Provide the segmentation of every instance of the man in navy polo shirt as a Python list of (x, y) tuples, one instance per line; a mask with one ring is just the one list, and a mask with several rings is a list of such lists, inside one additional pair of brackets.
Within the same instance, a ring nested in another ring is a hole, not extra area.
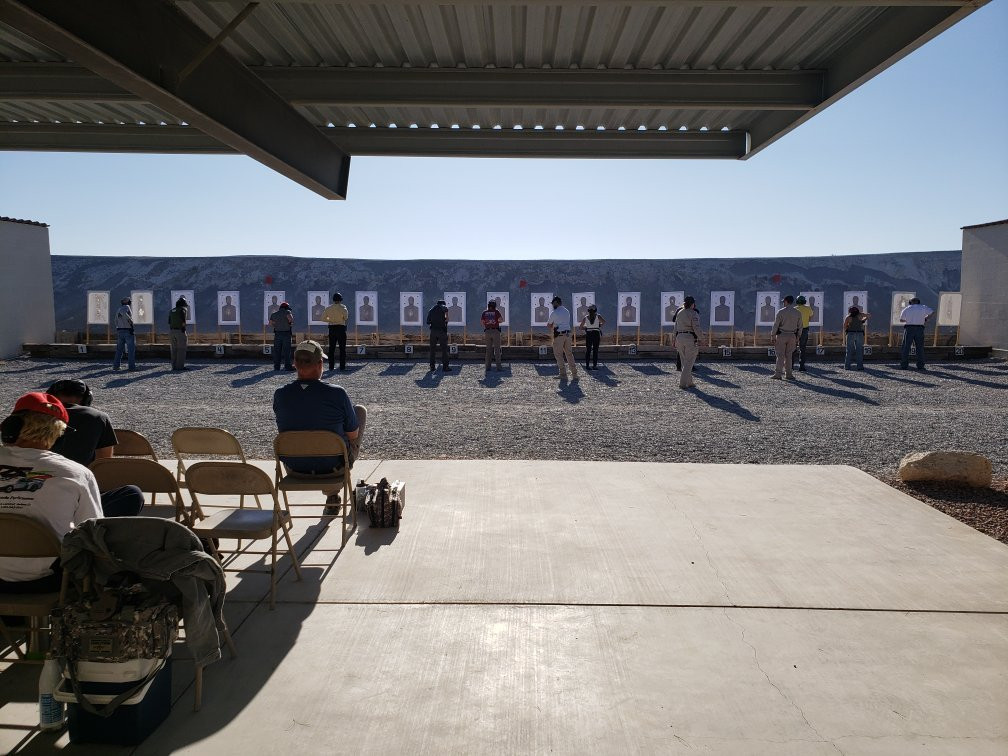
[[(347, 444), (350, 457), (348, 464), (352, 467), (359, 430), (355, 409), (344, 388), (320, 381), (323, 371), (323, 349), (316, 341), (307, 340), (298, 344), (294, 352), (294, 363), (297, 374), (297, 380), (276, 390), (274, 394), (273, 406), (279, 431), (327, 430), (339, 434)], [(314, 458), (280, 459), (293, 475), (326, 475), (342, 469), (344, 463), (341, 457), (312, 457)], [(339, 505), (338, 488), (327, 492), (327, 504)]]

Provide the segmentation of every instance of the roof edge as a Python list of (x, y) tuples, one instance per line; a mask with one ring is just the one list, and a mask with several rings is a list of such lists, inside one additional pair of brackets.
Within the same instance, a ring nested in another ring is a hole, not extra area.
[(49, 224), (43, 222), (26, 219), (19, 219), (10, 217), (0, 216), (0, 221), (28, 225), (43, 227), (49, 228)]
[(995, 221), (979, 224), (965, 226), (961, 227), (961, 230), (968, 230), (988, 227), (1005, 224), (1008, 224), (1008, 218), (1003, 220)]

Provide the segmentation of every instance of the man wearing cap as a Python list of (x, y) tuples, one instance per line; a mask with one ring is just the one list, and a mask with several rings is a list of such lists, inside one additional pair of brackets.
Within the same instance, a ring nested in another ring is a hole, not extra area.
[(338, 344), (340, 371), (346, 371), (346, 356), (347, 324), (349, 316), (348, 308), (343, 304), (343, 298), (341, 292), (335, 291), (332, 296), (333, 302), (324, 311), (321, 319), (328, 324), (329, 337), (328, 342), (328, 362), (330, 371), (335, 370), (335, 350)]
[(794, 309), (798, 311), (801, 317), (801, 329), (798, 341), (798, 346), (797, 355), (799, 362), (799, 371), (806, 371), (805, 365), (806, 353), (810, 324), (813, 313), (812, 308), (806, 304), (806, 299), (803, 295), (799, 295), (795, 300), (796, 304)]
[(485, 311), (481, 314), (481, 324), (484, 329), (485, 353), (485, 371), (489, 372), (491, 365), (491, 358), (495, 358), (497, 371), (501, 371), (501, 315), (497, 310), (497, 304), (495, 300), (490, 300)]
[(135, 358), (135, 331), (131, 306), (131, 297), (121, 298), (121, 304), (116, 313), (115, 317), (117, 340), (113, 369), (119, 371), (124, 352), (128, 359), (128, 366), (131, 371), (136, 369)]
[(175, 306), (169, 311), (168, 318), (170, 333), (170, 350), (172, 370), (177, 371), (186, 370), (185, 363), (188, 340), (186, 329), (189, 316), (189, 307), (185, 296), (180, 296), (176, 301)]
[(922, 304), (919, 298), (913, 297), (901, 312), (899, 320), (904, 324), (904, 336), (901, 351), (901, 369), (908, 369), (911, 343), (916, 347), (916, 366), (919, 371), (925, 371), (924, 352), (924, 332), (926, 322), (935, 310)]
[[(91, 389), (82, 381), (74, 379), (66, 379), (55, 382), (47, 392), (61, 401), (68, 414), (68, 431), (61, 436), (51, 448), (52, 451), (84, 466), (88, 466), (96, 459), (111, 458), (117, 441), (110, 417), (104, 412), (92, 406), (93, 396)], [(121, 516), (133, 516), (140, 513), (145, 502), (141, 489), (133, 484), (101, 492), (102, 509), (106, 517)]]
[[(24, 516), (42, 523), (60, 538), (86, 519), (103, 517), (98, 487), (93, 474), (85, 467), (49, 450), (66, 429), (69, 419), (66, 409), (55, 396), (34, 391), (18, 399), (11, 414), (0, 423), (0, 511)], [(0, 593), (34, 593), (60, 590), (59, 559), (0, 557)]]
[(442, 368), (445, 373), (451, 370), (448, 363), (448, 335), (447, 331), (448, 311), (445, 299), (439, 299), (433, 307), (428, 311), (426, 321), (430, 328), (429, 347), (429, 354), (430, 370), (435, 371), (435, 359), (436, 350), (439, 344), (441, 349)]
[[(273, 403), (278, 431), (326, 430), (339, 434), (347, 444), (351, 468), (356, 455), (359, 430), (356, 413), (348, 394), (342, 387), (323, 382), (323, 349), (316, 341), (307, 340), (298, 344), (294, 352), (294, 362), (298, 379), (274, 391)], [(344, 459), (337, 457), (320, 457), (316, 458), (281, 459), (293, 475), (329, 475), (344, 468)], [(338, 504), (337, 488), (327, 492), (327, 504)]]
[(572, 350), (572, 341), (571, 337), (572, 323), (570, 311), (562, 305), (562, 299), (558, 296), (554, 296), (551, 302), (553, 310), (548, 319), (546, 325), (552, 328), (553, 340), (553, 351), (558, 367), (560, 381), (567, 382), (567, 373), (566, 366), (570, 367), (572, 381), (578, 381), (579, 377)]
[(268, 317), (274, 332), (273, 354), (274, 360), (274, 370), (279, 371), (283, 361), (284, 370), (293, 371), (294, 369), (291, 363), (292, 334), (293, 316), (289, 303), (285, 301), (280, 304), (277, 310)]
[(772, 330), (775, 337), (776, 364), (774, 373), (770, 378), (778, 380), (782, 378), (782, 371), (786, 380), (795, 380), (792, 365), (792, 354), (796, 348), (800, 331), (802, 327), (802, 315), (793, 307), (794, 297), (788, 295), (783, 298), (784, 307), (777, 313)]

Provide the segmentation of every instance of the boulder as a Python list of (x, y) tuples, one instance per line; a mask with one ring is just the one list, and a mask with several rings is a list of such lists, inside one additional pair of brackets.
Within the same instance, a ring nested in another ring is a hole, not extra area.
[(906, 455), (901, 461), (899, 468), (899, 475), (902, 481), (933, 481), (962, 484), (975, 487), (989, 487), (992, 481), (992, 466), (990, 461), (981, 454), (959, 451), (945, 452), (917, 452)]

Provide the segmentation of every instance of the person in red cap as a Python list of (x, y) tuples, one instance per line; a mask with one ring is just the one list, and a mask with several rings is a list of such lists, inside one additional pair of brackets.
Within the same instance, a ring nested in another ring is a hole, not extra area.
[[(61, 538), (74, 527), (86, 520), (103, 516), (97, 482), (89, 469), (49, 450), (68, 428), (69, 417), (65, 406), (54, 395), (33, 391), (18, 399), (11, 414), (0, 425), (0, 511), (25, 516), (41, 522)], [(57, 561), (47, 558), (26, 558), (0, 557), (0, 593), (34, 593), (60, 590), (60, 577)]]
[(289, 303), (285, 301), (280, 304), (278, 310), (269, 316), (269, 320), (274, 332), (273, 356), (274, 360), (274, 370), (280, 371), (282, 362), (286, 371), (293, 371), (292, 358), (292, 340), (293, 314)]

